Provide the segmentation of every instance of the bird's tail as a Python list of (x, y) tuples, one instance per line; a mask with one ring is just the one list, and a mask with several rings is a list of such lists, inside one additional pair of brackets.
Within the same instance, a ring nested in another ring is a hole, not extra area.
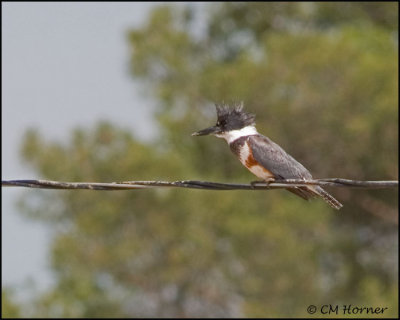
[(303, 186), (305, 187), (301, 187), (287, 188), (287, 190), (301, 197), (306, 200), (308, 200), (311, 198), (316, 197), (320, 197), (333, 208), (337, 210), (339, 210), (343, 205), (337, 200), (327, 192), (325, 190), (318, 186)]
[(322, 188), (318, 186), (315, 186), (315, 190), (321, 198), (333, 208), (337, 210), (341, 209), (343, 206), (342, 204), (327, 192)]

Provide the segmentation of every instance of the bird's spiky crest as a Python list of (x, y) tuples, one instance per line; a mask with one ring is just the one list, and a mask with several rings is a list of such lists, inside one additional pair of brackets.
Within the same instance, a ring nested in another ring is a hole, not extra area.
[(235, 103), (231, 105), (224, 103), (216, 104), (216, 109), (217, 113), (218, 121), (226, 121), (234, 123), (240, 122), (242, 127), (248, 126), (255, 125), (255, 115), (247, 112), (243, 111), (243, 106), (244, 108), (243, 101), (239, 103)]

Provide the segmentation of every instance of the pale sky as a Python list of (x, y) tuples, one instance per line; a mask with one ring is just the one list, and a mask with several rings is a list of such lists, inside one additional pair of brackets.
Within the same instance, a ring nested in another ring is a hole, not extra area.
[[(129, 54), (126, 32), (129, 28), (137, 27), (144, 23), (150, 10), (160, 3), (77, 3), (45, 3), (7, 2), (2, 5), (2, 180), (41, 178), (20, 163), (18, 152), (24, 130), (33, 127), (38, 128), (44, 137), (61, 141), (70, 135), (71, 129), (79, 126), (90, 127), (100, 120), (105, 119), (125, 128), (129, 128), (142, 139), (149, 139), (157, 133), (151, 117), (153, 101), (140, 93), (138, 83), (131, 78), (127, 69)], [(2, 284), (23, 288), (30, 278), (40, 290), (51, 284), (51, 275), (48, 266), (50, 232), (44, 226), (21, 216), (15, 205), (17, 197), (30, 189), (2, 188)]]

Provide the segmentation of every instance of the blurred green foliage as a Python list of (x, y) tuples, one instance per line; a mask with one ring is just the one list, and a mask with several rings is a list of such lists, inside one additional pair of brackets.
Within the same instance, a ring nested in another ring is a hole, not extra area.
[[(257, 114), (257, 126), (260, 132), (270, 137), (306, 166), (317, 177), (340, 177), (361, 180), (398, 179), (398, 46), (397, 3), (323, 3), (278, 3), (222, 3), (199, 6), (161, 6), (155, 9), (143, 27), (129, 32), (128, 37), (132, 50), (132, 75), (142, 80), (143, 85), (158, 102), (156, 116), (162, 134), (152, 143), (142, 143), (128, 132), (108, 123), (101, 123), (95, 129), (76, 129), (68, 143), (50, 142), (34, 130), (27, 132), (22, 149), (23, 157), (43, 178), (64, 181), (178, 180), (183, 179), (246, 182), (255, 179), (231, 154), (224, 141), (212, 138), (193, 138), (190, 133), (215, 122), (214, 102), (244, 100), (246, 109)], [(50, 291), (37, 297), (30, 315), (44, 317), (209, 317), (308, 317), (307, 305), (348, 304), (389, 308), (383, 316), (397, 316), (397, 193), (393, 190), (368, 190), (336, 189), (331, 191), (345, 206), (340, 212), (334, 212), (322, 201), (306, 202), (285, 191), (252, 192), (246, 191), (148, 190), (111, 192), (75, 191), (28, 191), (20, 204), (26, 215), (50, 224), (55, 232), (51, 256), (56, 283)]]
[(12, 292), (9, 288), (5, 289), (3, 287), (2, 292), (2, 310), (1, 312), (2, 318), (17, 318), (21, 317), (21, 313), (18, 304), (14, 302), (14, 298), (12, 296)]

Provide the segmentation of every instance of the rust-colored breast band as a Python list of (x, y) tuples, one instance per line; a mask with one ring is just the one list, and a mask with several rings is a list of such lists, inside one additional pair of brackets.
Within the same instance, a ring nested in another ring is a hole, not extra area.
[(247, 141), (246, 143), (247, 145), (249, 150), (249, 154), (245, 162), (247, 168), (249, 169), (253, 167), (253, 166), (257, 166), (263, 170), (263, 171), (269, 175), (269, 176), (274, 177), (274, 174), (270, 171), (264, 167), (254, 158), (251, 147), (249, 145)]

